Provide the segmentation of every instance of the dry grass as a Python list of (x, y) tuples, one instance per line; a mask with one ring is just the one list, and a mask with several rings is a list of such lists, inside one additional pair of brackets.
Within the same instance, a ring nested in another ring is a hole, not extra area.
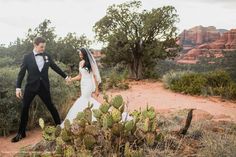
[[(175, 156), (176, 157), (194, 156), (199, 157), (236, 157), (236, 124), (233, 122), (228, 122), (224, 121), (216, 122), (208, 120), (202, 121), (193, 121), (187, 135), (184, 137), (177, 136), (173, 133), (177, 130), (182, 126), (185, 119), (187, 113), (186, 110), (179, 110), (181, 111), (171, 113), (170, 115), (165, 116), (159, 115), (159, 121), (160, 130), (162, 130), (165, 137), (163, 141), (164, 147), (158, 147), (154, 149), (148, 149), (145, 156), (152, 157), (150, 156), (164, 157), (168, 156), (169, 157)], [(169, 143), (166, 141), (171, 141)]]

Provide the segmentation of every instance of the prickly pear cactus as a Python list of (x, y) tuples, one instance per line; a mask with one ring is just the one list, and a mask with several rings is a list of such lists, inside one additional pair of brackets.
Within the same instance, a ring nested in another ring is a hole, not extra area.
[(107, 103), (103, 103), (102, 106), (101, 104), (99, 108), (101, 112), (106, 113), (107, 113), (110, 107), (110, 104)]
[(65, 130), (69, 132), (71, 129), (71, 125), (69, 120), (67, 119), (66, 119), (64, 124), (65, 128)]
[[(144, 156), (143, 149), (138, 149), (138, 147), (134, 147), (133, 143), (138, 143), (140, 148), (144, 146), (154, 147), (161, 135), (157, 132), (157, 117), (155, 111), (153, 107), (148, 107), (143, 110), (135, 110), (129, 115), (133, 118), (132, 120), (122, 121), (122, 114), (124, 110), (125, 105), (122, 96), (117, 96), (109, 100), (107, 95), (105, 101), (99, 108), (92, 108), (93, 104), (88, 104), (88, 108), (85, 108), (83, 112), (79, 112), (71, 124), (70, 120), (65, 120), (65, 128), (60, 128), (60, 126), (45, 126), (43, 119), (39, 118), (39, 124), (43, 131), (43, 137), (45, 141), (51, 142), (55, 141), (54, 156), (115, 156), (136, 157), (140, 157)], [(96, 121), (92, 121), (92, 116), (96, 117)]]
[(113, 122), (112, 115), (111, 117), (110, 113), (105, 113), (107, 114), (104, 114), (102, 118), (103, 124), (102, 123), (103, 128), (107, 129), (109, 126), (109, 128), (112, 127)]
[(47, 141), (51, 141), (55, 140), (56, 136), (55, 138), (55, 132), (56, 128), (53, 126), (46, 126), (45, 128), (44, 126), (43, 135), (42, 133), (43, 138)]
[(102, 114), (101, 110), (97, 109), (93, 109), (92, 112), (93, 110), (93, 114), (95, 118), (100, 119), (102, 115)]
[(120, 123), (114, 123), (111, 129), (111, 131), (114, 135), (119, 136), (123, 133), (124, 129), (124, 126)]
[(99, 133), (99, 127), (95, 125), (87, 125), (86, 127), (85, 125), (85, 129), (84, 132), (93, 136), (97, 136)]
[(96, 142), (96, 141), (95, 137), (89, 134), (85, 134), (83, 140), (84, 144), (86, 148), (91, 150)]
[(71, 135), (64, 129), (62, 129), (61, 133), (61, 137), (64, 142), (70, 142), (71, 138)]
[(39, 120), (39, 124), (42, 129), (43, 129), (42, 136), (45, 141), (54, 141), (56, 138), (57, 137), (59, 136), (61, 130), (60, 129), (58, 125), (57, 127), (51, 126), (45, 126), (44, 120), (41, 118)]
[(75, 148), (71, 145), (66, 145), (64, 149), (64, 156), (67, 157), (74, 157), (75, 153)]
[(134, 125), (135, 125), (133, 120), (128, 121), (126, 122), (124, 128), (125, 126), (124, 130), (127, 132), (131, 131), (134, 127)]
[(123, 100), (122, 96), (119, 95), (115, 97), (111, 100), (111, 105), (117, 109), (119, 109), (123, 104)]
[(113, 108), (112, 111), (111, 116), (112, 114), (112, 118), (115, 123), (118, 122), (120, 122), (122, 118), (122, 116), (120, 110), (119, 110), (115, 108)]
[(78, 112), (77, 115), (76, 119), (80, 120), (85, 117), (85, 113), (83, 112)]
[(85, 113), (84, 117), (86, 121), (87, 119), (87, 122), (91, 124), (92, 122), (92, 111), (91, 110), (93, 106), (94, 105), (89, 103), (87, 108), (84, 109), (84, 115)]

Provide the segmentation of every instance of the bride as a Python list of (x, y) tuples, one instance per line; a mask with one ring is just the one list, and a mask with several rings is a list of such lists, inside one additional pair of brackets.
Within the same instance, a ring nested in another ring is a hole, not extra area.
[[(92, 103), (93, 104), (93, 108), (99, 108), (100, 104), (97, 100), (92, 97), (92, 93), (95, 93), (96, 96), (100, 95), (99, 94), (98, 86), (101, 82), (101, 79), (98, 67), (96, 61), (90, 51), (86, 48), (81, 48), (79, 54), (80, 54), (80, 58), (81, 60), (79, 64), (79, 74), (75, 77), (71, 78), (70, 81), (80, 81), (81, 95), (75, 102), (70, 109), (65, 119), (60, 125), (63, 129), (65, 120), (68, 119), (72, 123), (74, 118), (76, 118), (77, 114), (77, 113), (83, 111), (87, 106), (88, 108), (88, 102)], [(124, 112), (122, 115), (122, 119), (129, 119), (132, 118), (128, 116), (128, 113)], [(93, 116), (92, 119), (94, 121), (97, 119)]]

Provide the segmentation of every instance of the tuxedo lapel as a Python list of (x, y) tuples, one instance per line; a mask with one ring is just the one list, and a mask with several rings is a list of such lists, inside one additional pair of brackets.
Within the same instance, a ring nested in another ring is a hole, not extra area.
[(33, 64), (37, 70), (39, 72), (40, 72), (35, 59), (34, 53), (32, 51), (31, 59), (32, 57)]
[(45, 54), (43, 54), (44, 64), (41, 72), (45, 69), (47, 62), (46, 63), (47, 57), (46, 59), (47, 55)]

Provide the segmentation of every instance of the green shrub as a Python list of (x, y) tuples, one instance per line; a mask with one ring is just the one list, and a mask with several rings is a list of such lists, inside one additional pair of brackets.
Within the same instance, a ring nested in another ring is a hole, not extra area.
[(8, 67), (12, 65), (14, 61), (14, 59), (10, 57), (4, 57), (0, 58), (0, 65), (1, 69), (3, 67)]
[(154, 69), (156, 68), (149, 68), (151, 69), (145, 68), (145, 70), (143, 76), (144, 79), (156, 79), (157, 80), (161, 78), (159, 73)]
[(0, 71), (0, 135), (5, 135), (9, 134), (9, 131), (14, 130), (16, 130), (18, 126), (17, 124), (18, 124), (20, 113), (20, 108), (19, 101), (16, 99), (15, 94), (15, 87), (14, 89), (15, 80), (17, 73), (17, 69), (15, 68), (1, 68)]
[(219, 95), (223, 98), (228, 99), (236, 99), (236, 83), (231, 81), (228, 85), (224, 87), (220, 87), (214, 88), (214, 91), (213, 92), (217, 94), (215, 95)]
[(172, 71), (163, 76), (163, 80), (165, 87), (177, 92), (194, 95), (210, 95), (221, 96), (222, 98), (231, 99), (236, 99), (236, 83), (233, 81), (228, 72), (221, 70), (216, 70), (218, 71), (214, 71), (202, 73), (198, 73), (187, 71), (178, 72), (174, 72)]
[(170, 88), (171, 89), (177, 92), (183, 92), (187, 94), (196, 95), (201, 94), (204, 87), (205, 87), (207, 79), (201, 74), (193, 73), (187, 73), (189, 74), (185, 74), (178, 80), (172, 80)]
[(231, 82), (232, 79), (231, 78), (228, 72), (227, 72), (223, 70), (218, 70), (216, 71), (211, 71), (205, 74), (207, 81), (207, 85), (213, 88), (218, 87), (223, 87), (228, 86)]
[(189, 71), (181, 71), (179, 72), (171, 71), (167, 73), (163, 76), (162, 81), (164, 82), (164, 86), (167, 88), (170, 88), (171, 83), (176, 80), (179, 80), (183, 75), (187, 73), (192, 73)]
[(119, 71), (115, 69), (110, 69), (110, 70), (105, 73), (107, 74), (102, 75), (103, 85), (103, 90), (112, 89), (122, 89), (124, 90), (129, 88), (129, 84), (126, 81), (126, 80), (128, 77), (128, 70), (124, 69), (120, 71)]

